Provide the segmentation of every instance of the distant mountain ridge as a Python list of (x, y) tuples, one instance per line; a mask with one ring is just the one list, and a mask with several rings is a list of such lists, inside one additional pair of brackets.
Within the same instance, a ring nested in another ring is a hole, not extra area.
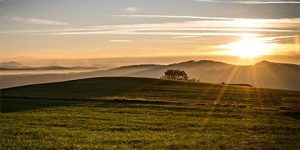
[(249, 84), (255, 87), (270, 88), (285, 89), (296, 90), (300, 90), (300, 66), (298, 65), (292, 64), (276, 63), (265, 61), (260, 62), (254, 65), (245, 66), (233, 65), (220, 62), (205, 60), (199, 61), (191, 61), (173, 64), (167, 65), (163, 67), (159, 67), (155, 69), (145, 71), (132, 74), (132, 76), (149, 77), (153, 77), (157, 78), (161, 76), (164, 71), (168, 69), (178, 69), (185, 70), (190, 77), (197, 79), (203, 82), (221, 83), (224, 82), (230, 84)]
[(50, 82), (61, 81), (85, 78), (98, 77), (117, 77), (115, 76), (134, 77), (160, 78), (167, 69), (177, 69), (184, 70), (190, 77), (202, 81), (200, 82), (220, 83), (224, 82), (228, 84), (248, 84), (254, 87), (265, 88), (279, 89), (296, 90), (300, 90), (300, 65), (293, 64), (277, 63), (267, 61), (263, 61), (256, 64), (247, 66), (235, 65), (209, 60), (204, 60), (196, 61), (193, 60), (189, 61), (165, 65), (153, 65), (155, 64), (125, 66), (106, 70), (102, 70), (70, 74), (58, 75), (23, 75), (17, 77), (15, 76), (2, 76), (0, 87), (9, 87), (28, 84)]
[(37, 67), (33, 67), (25, 66), (19, 63), (14, 61), (9, 61), (11, 62), (4, 62), (0, 63), (0, 71), (18, 70), (94, 70), (98, 68), (96, 67), (90, 67), (80, 66), (68, 67), (52, 65), (50, 66)]
[(7, 68), (14, 69), (23, 68), (27, 66), (24, 66), (21, 64), (17, 62), (13, 61), (8, 61), (10, 62), (1, 62), (0, 64), (0, 68)]

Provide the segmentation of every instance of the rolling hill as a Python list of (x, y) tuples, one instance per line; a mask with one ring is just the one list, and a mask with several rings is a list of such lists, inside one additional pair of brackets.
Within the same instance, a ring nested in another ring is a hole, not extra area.
[(120, 76), (131, 77), (138, 77), (159, 78), (162, 76), (163, 72), (169, 69), (180, 69), (186, 71), (190, 77), (204, 82), (217, 83), (224, 82), (230, 84), (249, 84), (255, 87), (264, 88), (295, 90), (300, 90), (300, 66), (293, 64), (286, 64), (263, 61), (254, 65), (244, 66), (240, 66), (207, 60), (203, 60), (199, 61), (190, 61), (166, 65), (143, 65), (127, 66), (106, 70), (95, 71), (72, 74), (55, 74), (33, 75), (4, 76), (1, 76), (1, 88), (11, 87), (16, 86), (36, 83), (40, 83), (60, 81), (96, 77)]
[(254, 107), (259, 102), (260, 106), (264, 104), (274, 106), (281, 105), (282, 99), (291, 100), (299, 98), (300, 92), (279, 90), (263, 89), (239, 86), (203, 83), (198, 83), (186, 81), (178, 81), (164, 80), (149, 78), (121, 77), (103, 77), (101, 78), (92, 78), (45, 84), (30, 85), (0, 90), (1, 96), (4, 97), (38, 98), (59, 99), (81, 99), (85, 100), (90, 99), (105, 99), (109, 100), (118, 99), (132, 99), (154, 101), (167, 101), (185, 103), (198, 103), (202, 102), (209, 103), (214, 103), (219, 100), (223, 100), (217, 103), (226, 104), (228, 100), (231, 103), (242, 103), (241, 98), (244, 104), (250, 104)]

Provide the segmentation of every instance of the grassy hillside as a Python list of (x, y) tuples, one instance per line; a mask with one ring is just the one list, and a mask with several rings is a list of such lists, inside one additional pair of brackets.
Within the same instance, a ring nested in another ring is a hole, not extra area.
[(111, 78), (97, 78), (77, 80), (64, 82), (25, 86), (0, 90), (1, 98), (0, 131), (1, 149), (122, 149), (300, 149), (299, 141), (300, 135), (299, 119), (300, 109), (299, 102), (300, 92), (294, 91), (259, 89), (248, 87), (218, 85), (213, 84), (172, 81), (144, 78), (109, 77)]
[(131, 99), (157, 101), (165, 101), (185, 103), (232, 103), (244, 105), (258, 106), (262, 105), (277, 106), (281, 106), (284, 102), (298, 98), (300, 92), (280, 90), (261, 89), (255, 88), (236, 86), (227, 86), (215, 84), (199, 83), (189, 82), (173, 81), (145, 78), (114, 77), (106, 77), (102, 78), (95, 78), (53, 83), (36, 85), (32, 85), (1, 90), (1, 96), (25, 97), (30, 98), (78, 99)]

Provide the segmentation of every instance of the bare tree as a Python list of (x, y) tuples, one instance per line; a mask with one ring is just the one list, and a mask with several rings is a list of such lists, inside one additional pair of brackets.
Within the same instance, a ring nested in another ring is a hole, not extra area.
[(165, 71), (163, 76), (161, 78), (165, 79), (174, 80), (188, 80), (189, 78), (187, 74), (186, 75), (185, 71), (177, 69), (175, 70), (169, 70)]

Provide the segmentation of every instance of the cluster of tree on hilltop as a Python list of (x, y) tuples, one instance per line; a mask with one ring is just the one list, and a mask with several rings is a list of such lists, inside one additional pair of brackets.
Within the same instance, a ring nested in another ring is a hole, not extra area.
[(187, 74), (186, 75), (185, 71), (177, 69), (175, 70), (169, 70), (165, 71), (163, 76), (161, 77), (162, 79), (177, 80), (188, 80), (189, 78)]
[(183, 70), (175, 69), (172, 69), (165, 71), (163, 77), (162, 75), (161, 79), (174, 80), (190, 81), (197, 82), (198, 80), (190, 78), (189, 77), (185, 71)]

